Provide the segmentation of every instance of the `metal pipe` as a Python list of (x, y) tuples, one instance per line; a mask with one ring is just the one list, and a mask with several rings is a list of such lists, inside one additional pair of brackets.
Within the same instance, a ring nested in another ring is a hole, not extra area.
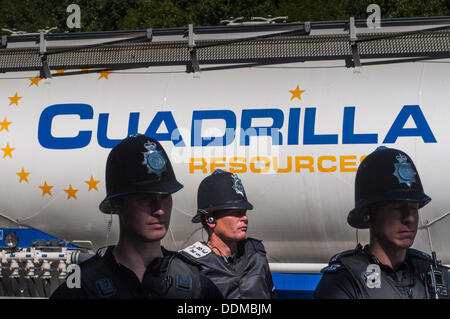
[(44, 279), (49, 279), (51, 278), (51, 274), (50, 272), (51, 266), (49, 261), (47, 260), (43, 260), (42, 267), (42, 273), (41, 277)]
[(11, 276), (10, 278), (11, 286), (14, 296), (21, 297), (22, 295), (20, 288), (20, 277), (13, 277)]
[[(25, 249), (12, 253), (9, 253), (5, 251), (0, 251), (0, 258), (2, 263), (7, 263), (12, 261), (25, 262), (29, 260), (33, 261), (35, 263), (39, 263), (39, 261), (44, 260), (48, 262), (55, 262), (63, 260), (69, 264), (73, 254), (74, 255), (80, 253), (77, 251), (64, 251), (45, 252), (38, 250), (36, 250), (29, 252)], [(82, 252), (81, 255), (85, 255)]]
[(450, 212), (446, 212), (446, 213), (439, 217), (435, 219), (430, 222), (427, 220), (426, 219), (425, 224), (422, 225), (418, 228), (420, 229), (427, 228), (431, 226), (435, 223), (441, 220), (449, 215), (450, 215)]
[(83, 253), (78, 251), (71, 253), (70, 262), (68, 263), (72, 263), (79, 264), (93, 257), (94, 256), (93, 254)]
[(50, 297), (51, 291), (51, 285), (50, 278), (42, 278), (42, 282), (44, 294), (45, 297)]
[(35, 271), (34, 263), (30, 260), (27, 260), (26, 264), (25, 269), (27, 272), (26, 277), (25, 275), (27, 289), (30, 296), (33, 297), (37, 297), (38, 295), (34, 278), (36, 278)]
[(26, 283), (28, 291), (30, 297), (37, 297), (39, 296), (37, 292), (35, 281), (35, 279), (30, 277), (27, 277), (26, 279)]
[(446, 213), (439, 217), (431, 221), (425, 220), (425, 223), (423, 223), (421, 214), (420, 216), (421, 224), (418, 228), (419, 230), (426, 229), (428, 237), (430, 247), (430, 251), (432, 252), (434, 251), (432, 245), (431, 233), (430, 228), (433, 224), (441, 220), (449, 215), (450, 215), (450, 212), (446, 212)]
[(67, 276), (67, 269), (66, 264), (62, 259), (59, 263), (58, 267), (57, 269), (59, 273), (58, 280), (58, 286), (65, 282), (65, 280)]
[(270, 270), (271, 272), (288, 273), (320, 273), (320, 270), (329, 265), (325, 263), (269, 263)]

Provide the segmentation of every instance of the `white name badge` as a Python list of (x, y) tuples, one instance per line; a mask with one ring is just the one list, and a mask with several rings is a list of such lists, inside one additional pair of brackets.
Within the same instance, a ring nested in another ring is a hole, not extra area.
[(197, 242), (192, 245), (182, 250), (183, 251), (189, 254), (195, 258), (200, 258), (205, 256), (211, 253), (211, 249), (207, 246), (200, 242)]

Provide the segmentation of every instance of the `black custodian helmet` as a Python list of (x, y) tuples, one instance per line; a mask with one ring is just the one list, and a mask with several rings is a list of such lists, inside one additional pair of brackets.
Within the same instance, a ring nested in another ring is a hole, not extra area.
[(206, 177), (199, 185), (197, 197), (197, 214), (192, 219), (192, 223), (200, 223), (203, 215), (213, 213), (219, 211), (231, 209), (238, 209), (253, 210), (253, 205), (248, 202), (244, 188), (241, 181), (237, 175), (235, 174), (218, 169), (214, 171), (211, 175)]
[(362, 229), (369, 227), (363, 218), (368, 208), (374, 204), (390, 201), (406, 201), (419, 203), (419, 208), (421, 208), (430, 202), (431, 198), (424, 193), (423, 187), (417, 170), (412, 160), (405, 152), (395, 149), (383, 147), (379, 147), (365, 158), (361, 163), (357, 170), (355, 182), (355, 208), (348, 213), (347, 221), (351, 227)]
[(129, 194), (141, 193), (158, 194), (172, 194), (184, 187), (177, 181), (170, 161), (166, 153), (160, 143), (154, 139), (140, 134), (136, 134), (128, 137), (123, 140), (112, 149), (108, 156), (106, 166), (106, 196), (99, 206), (100, 210), (105, 213), (110, 213), (112, 210), (110, 199)]

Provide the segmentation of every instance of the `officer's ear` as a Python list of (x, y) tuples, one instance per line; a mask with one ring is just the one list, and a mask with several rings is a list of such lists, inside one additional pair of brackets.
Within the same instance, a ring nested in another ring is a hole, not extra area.
[(109, 201), (111, 201), (112, 214), (115, 214), (119, 215), (120, 213), (120, 211), (123, 205), (123, 201), (122, 198), (113, 198)]
[(211, 230), (215, 228), (216, 226), (217, 221), (215, 217), (211, 216), (209, 216), (205, 215), (205, 222), (207, 225)]
[(375, 221), (376, 210), (378, 209), (378, 205), (377, 207), (370, 207), (365, 210), (365, 212), (363, 212), (363, 220), (366, 225), (370, 227), (369, 228), (374, 225)]
[(363, 220), (366, 225), (370, 227), (373, 225), (372, 215), (369, 213), (368, 213), (363, 216)]

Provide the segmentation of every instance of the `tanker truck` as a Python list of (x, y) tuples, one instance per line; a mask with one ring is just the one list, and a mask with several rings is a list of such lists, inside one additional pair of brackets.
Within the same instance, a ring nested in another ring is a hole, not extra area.
[(101, 247), (114, 244), (118, 238), (118, 219), (101, 213), (97, 207), (105, 195), (105, 164), (108, 153), (120, 140), (132, 134), (141, 133), (159, 140), (169, 155), (177, 177), (186, 187), (174, 195), (170, 229), (162, 243), (167, 249), (180, 250), (203, 238), (201, 226), (190, 222), (196, 211), (197, 188), (202, 179), (218, 168), (238, 174), (254, 207), (249, 213), (249, 236), (264, 241), (278, 297), (310, 298), (321, 276), (320, 271), (334, 254), (368, 241), (368, 231), (352, 229), (345, 219), (354, 205), (354, 180), (358, 164), (380, 145), (400, 149), (410, 155), (416, 165), (426, 192), (434, 200), (420, 211), (419, 230), (413, 247), (429, 253), (435, 251), (444, 264), (450, 262), (449, 206), (450, 107), (450, 17), (426, 18), (382, 19), (380, 28), (368, 27), (365, 20), (282, 23), (261, 23), (101, 32), (14, 34), (2, 37), (0, 52), (0, 259), (1, 263), (0, 292), (3, 296), (30, 297), (47, 297), (67, 275), (69, 266), (86, 259)]

